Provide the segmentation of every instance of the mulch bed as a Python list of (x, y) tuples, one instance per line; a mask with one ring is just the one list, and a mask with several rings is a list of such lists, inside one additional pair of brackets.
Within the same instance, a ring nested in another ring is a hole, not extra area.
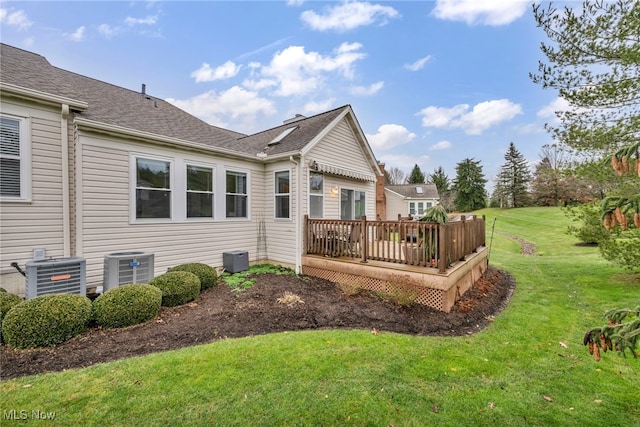
[(268, 274), (257, 275), (255, 286), (238, 293), (224, 284), (205, 290), (196, 301), (183, 306), (163, 309), (157, 318), (144, 324), (118, 329), (91, 328), (86, 332), (56, 347), (20, 350), (6, 345), (0, 346), (1, 369), (0, 378), (7, 379), (28, 375), (83, 367), (105, 362), (162, 351), (176, 349), (223, 339), (259, 335), (277, 332), (316, 329), (360, 329), (418, 335), (456, 336), (471, 334), (485, 328), (507, 304), (515, 285), (513, 278), (505, 272), (490, 268), (456, 304), (449, 314), (418, 304), (406, 306), (367, 291), (348, 296), (334, 283), (319, 278)]

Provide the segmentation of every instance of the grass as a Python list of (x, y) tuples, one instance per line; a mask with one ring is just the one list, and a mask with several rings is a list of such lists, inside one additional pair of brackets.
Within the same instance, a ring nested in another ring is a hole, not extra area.
[[(558, 208), (507, 210), (485, 210), (490, 238), (492, 222), (496, 218), (489, 263), (514, 275), (518, 283), (510, 304), (488, 329), (472, 336), (453, 338), (411, 336), (381, 332), (375, 335), (368, 331), (309, 331), (225, 340), (206, 345), (103, 364), (79, 370), (25, 377), (0, 383), (0, 414), (5, 422), (11, 410), (26, 412), (28, 422), (38, 423), (30, 411), (55, 412), (55, 425), (257, 425), (454, 426), (467, 425), (490, 426), (541, 426), (640, 425), (640, 360), (607, 353), (596, 363), (581, 342), (585, 330), (604, 321), (602, 315), (608, 308), (637, 306), (640, 295), (639, 279), (600, 259), (596, 248), (575, 246), (575, 240), (564, 233), (568, 221)], [(536, 244), (537, 256), (520, 256), (520, 246), (509, 236), (516, 236)]]

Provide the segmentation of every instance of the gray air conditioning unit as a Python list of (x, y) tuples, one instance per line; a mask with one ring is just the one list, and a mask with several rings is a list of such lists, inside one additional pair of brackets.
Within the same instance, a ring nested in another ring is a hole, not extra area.
[(103, 292), (119, 286), (123, 284), (138, 283), (148, 283), (154, 276), (154, 254), (139, 252), (120, 252), (110, 254), (105, 256), (104, 263)]
[(25, 264), (26, 270), (25, 275), (26, 279), (25, 290), (25, 295), (27, 299), (46, 294), (63, 293), (86, 295), (86, 259), (78, 257), (69, 257), (65, 258), (30, 261)]

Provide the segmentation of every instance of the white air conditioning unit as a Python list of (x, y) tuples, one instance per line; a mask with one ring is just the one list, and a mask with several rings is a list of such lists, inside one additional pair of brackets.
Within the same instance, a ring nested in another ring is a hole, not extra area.
[(86, 296), (86, 259), (78, 257), (69, 257), (65, 258), (30, 261), (25, 264), (26, 270), (25, 275), (26, 279), (25, 290), (26, 300), (37, 296), (46, 294), (63, 293), (78, 294)]
[(154, 254), (150, 253), (136, 252), (121, 252), (109, 254), (104, 257), (104, 263), (103, 292), (119, 286), (123, 284), (136, 283), (148, 283), (154, 276)]

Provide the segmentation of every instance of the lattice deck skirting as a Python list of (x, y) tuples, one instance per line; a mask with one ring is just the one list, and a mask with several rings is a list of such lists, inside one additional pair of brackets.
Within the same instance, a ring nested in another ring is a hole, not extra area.
[(487, 269), (486, 250), (483, 250), (450, 268), (447, 274), (439, 274), (435, 268), (416, 268), (389, 263), (379, 262), (371, 262), (364, 264), (348, 259), (315, 257), (311, 256), (303, 257), (302, 273), (308, 275), (325, 279), (339, 284), (347, 289), (364, 289), (388, 295), (398, 301), (419, 303), (444, 312), (449, 312), (455, 303), (473, 284), (483, 273)]

